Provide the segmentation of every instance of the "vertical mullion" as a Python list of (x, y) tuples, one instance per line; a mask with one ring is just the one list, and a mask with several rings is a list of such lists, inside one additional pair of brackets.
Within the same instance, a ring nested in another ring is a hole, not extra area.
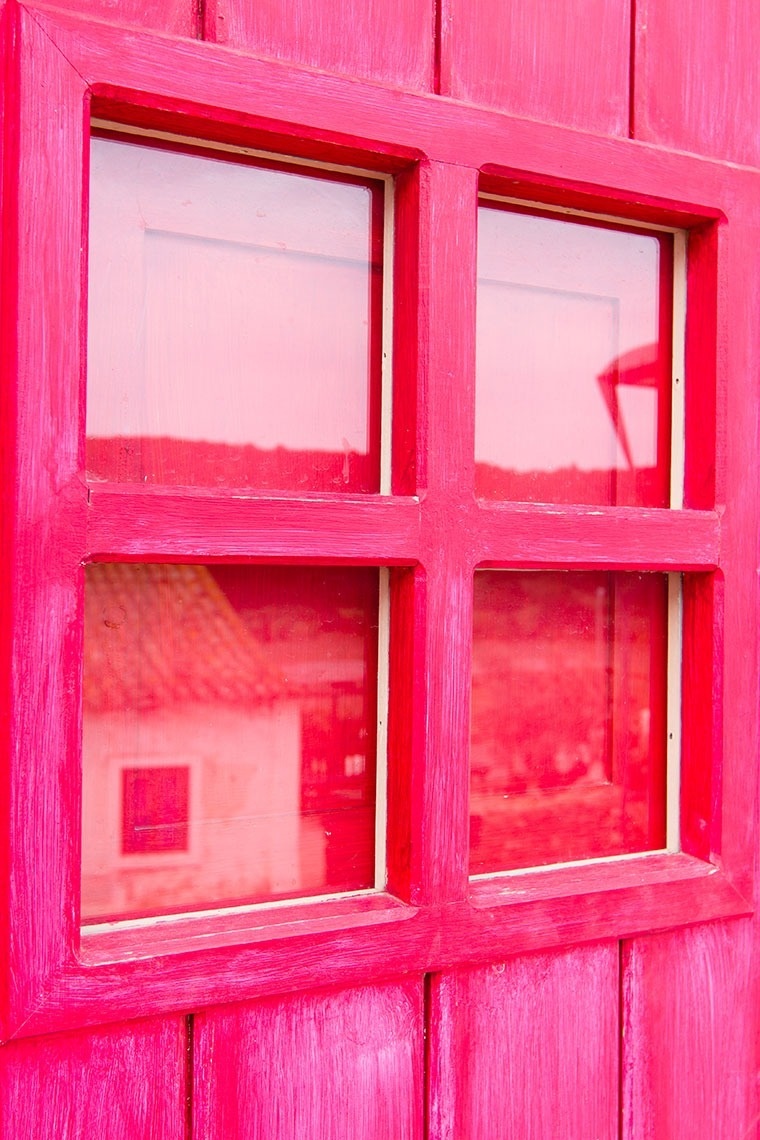
[(389, 787), (389, 887), (416, 904), (439, 904), (463, 898), (467, 892), (469, 771), (469, 704), (472, 619), (472, 546), (464, 522), (474, 489), (474, 371), (477, 197), (477, 171), (459, 166), (425, 163), (399, 181), (397, 204), (397, 319), (395, 388), (396, 414), (394, 489), (421, 496), (423, 525), (420, 564), (398, 580), (398, 617), (392, 620), (391, 678), (391, 763), (399, 765)]
[(427, 262), (428, 280), (421, 281), (421, 290), (429, 298), (427, 421), (427, 439), (420, 442), (427, 451), (427, 492), (439, 502), (445, 500), (449, 510), (455, 513), (457, 505), (471, 503), (474, 490), (475, 372), (475, 315), (477, 236), (477, 171), (464, 167), (435, 164), (427, 168), (429, 197), (421, 203), (422, 221), (430, 243)]
[(443, 165), (429, 168), (429, 213), (423, 215), (423, 231), (430, 241), (428, 292), (429, 300), (429, 336), (427, 422), (427, 507), (427, 588), (426, 658), (428, 724), (423, 805), (421, 895), (431, 902), (444, 903), (467, 895), (469, 852), (470, 706), (472, 639), (473, 567), (472, 544), (462, 523), (474, 494), (475, 352), (475, 314), (477, 263), (477, 170)]
[(419, 846), (419, 878), (412, 885), (412, 902), (433, 905), (465, 899), (468, 888), (469, 849), (470, 715), (473, 568), (464, 551), (459, 556), (452, 550), (458, 538), (454, 526), (449, 535), (439, 533), (442, 552), (430, 555), (426, 575), (425, 652), (424, 700), (427, 714), (423, 756), (414, 757), (418, 769), (419, 795), (417, 820), (413, 819), (412, 842)]

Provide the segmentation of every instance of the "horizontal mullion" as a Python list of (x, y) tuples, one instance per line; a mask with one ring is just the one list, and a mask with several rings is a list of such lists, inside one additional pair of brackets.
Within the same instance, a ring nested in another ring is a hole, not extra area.
[(470, 533), (468, 544), (475, 564), (507, 565), (522, 568), (565, 566), (663, 570), (708, 571), (718, 567), (720, 559), (720, 517), (715, 511), (671, 510), (624, 507), (598, 507), (532, 504), (473, 505), (468, 514)]
[(271, 497), (190, 489), (170, 490), (105, 484), (89, 488), (87, 558), (212, 557), (330, 559), (393, 564), (412, 564), (426, 558), (423, 550), (455, 543), (463, 557), (475, 564), (507, 565), (522, 568), (563, 565), (692, 570), (714, 570), (720, 562), (720, 515), (709, 511), (509, 503), (439, 502), (437, 496), (428, 496), (421, 502), (412, 497), (381, 496), (326, 498)]
[(360, 498), (310, 499), (215, 493), (199, 490), (162, 490), (105, 485), (90, 487), (87, 532), (87, 558), (96, 560), (115, 559), (287, 559), (385, 564), (413, 564), (418, 560), (420, 544), (420, 504), (413, 498), (369, 496)]

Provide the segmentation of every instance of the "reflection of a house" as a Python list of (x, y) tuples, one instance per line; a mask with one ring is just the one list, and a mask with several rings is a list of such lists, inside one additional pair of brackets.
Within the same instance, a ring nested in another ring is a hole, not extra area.
[[(351, 750), (346, 739), (357, 737), (356, 710), (363, 725), (364, 661), (336, 661), (317, 678), (287, 679), (267, 655), (217, 581), (211, 566), (102, 564), (87, 567), (83, 756), (83, 918), (136, 915), (371, 885), (371, 806), (361, 792), (368, 784), (364, 757), (354, 753), (336, 758), (345, 779), (335, 781), (333, 759), (315, 755), (326, 734), (315, 732), (315, 708), (334, 721), (349, 696), (349, 715), (333, 727), (334, 751)], [(329, 850), (333, 833), (353, 847), (343, 866)]]

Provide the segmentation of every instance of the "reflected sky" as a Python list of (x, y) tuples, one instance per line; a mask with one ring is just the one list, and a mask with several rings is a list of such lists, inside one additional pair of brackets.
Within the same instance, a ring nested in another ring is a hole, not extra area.
[(663, 260), (669, 260), (669, 238), (483, 206), (479, 209), (475, 458), (477, 494), (489, 498), (665, 505), (668, 487), (670, 354), (669, 329), (663, 330)]
[[(255, 449), (331, 453), (341, 459), (331, 477), (306, 469), (314, 489), (376, 490), (377, 477), (382, 210), (382, 185), (322, 177), (96, 137), (91, 150), (87, 428), (89, 476), (143, 482), (214, 482), (199, 445), (205, 444), (223, 465), (237, 449), (238, 461), (220, 481), (302, 488), (303, 477), (283, 460), (278, 470), (257, 469)], [(184, 462), (180, 444), (191, 445), (198, 462)], [(124, 443), (105, 448), (102, 440)]]

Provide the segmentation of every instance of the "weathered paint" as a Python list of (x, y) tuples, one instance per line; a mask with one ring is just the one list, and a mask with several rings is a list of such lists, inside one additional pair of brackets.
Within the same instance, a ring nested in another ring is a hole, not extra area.
[[(517, 1136), (571, 1135), (645, 1137), (750, 1135), (757, 1123), (757, 923), (752, 913), (757, 845), (757, 417), (760, 173), (722, 160), (758, 164), (753, 94), (760, 19), (745, 0), (676, 17), (677, 3), (627, 5), (589, 3), (587, 22), (513, 5), (433, 4), (390, 7), (271, 6), (70, 4), (70, 14), (6, 2), (3, 13), (3, 611), (2, 913), (2, 1034), (3, 1137), (206, 1135), (422, 1136), (489, 1136), (493, 1119)], [(388, 893), (243, 915), (201, 917), (78, 938), (81, 615), (81, 562), (88, 559), (184, 560), (205, 558), (392, 565)], [(85, 485), (82, 376), (87, 99), (97, 114), (185, 134), (396, 175), (393, 497), (304, 497)], [(473, 568), (477, 566), (685, 570), (682, 852), (483, 881), (467, 889), (469, 668)], [(477, 185), (487, 191), (689, 230), (685, 511), (476, 503), (473, 494), (474, 298)]]

